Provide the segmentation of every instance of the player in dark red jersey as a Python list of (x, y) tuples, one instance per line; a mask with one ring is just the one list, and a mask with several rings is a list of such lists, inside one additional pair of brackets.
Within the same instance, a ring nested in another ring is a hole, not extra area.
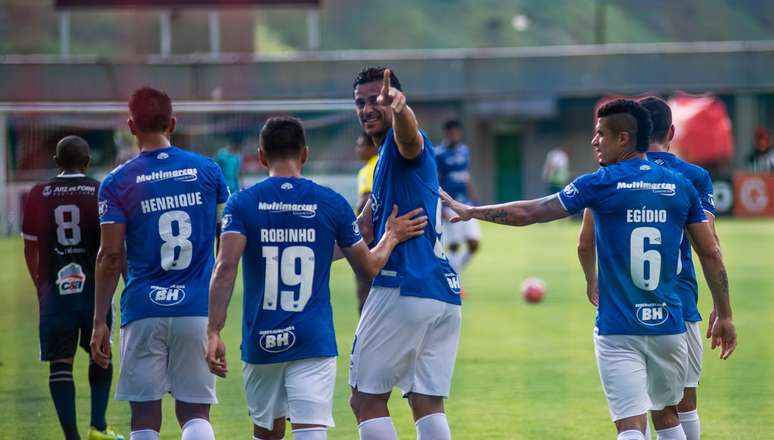
[[(66, 136), (57, 145), (54, 160), (61, 170), (60, 174), (44, 183), (36, 185), (30, 192), (25, 206), (22, 230), (27, 268), (36, 287), (39, 301), (40, 322), (39, 326), (41, 360), (50, 362), (49, 387), (66, 440), (80, 439), (76, 423), (75, 390), (73, 379), (73, 361), (78, 345), (89, 351), (94, 304), (94, 272), (96, 256), (100, 243), (100, 232), (97, 197), (99, 182), (84, 175), (89, 162), (89, 146), (85, 140), (76, 136)], [(88, 440), (119, 439), (107, 426), (105, 416), (112, 378), (112, 364), (103, 369), (90, 360), (88, 374), (91, 390), (91, 425)]]

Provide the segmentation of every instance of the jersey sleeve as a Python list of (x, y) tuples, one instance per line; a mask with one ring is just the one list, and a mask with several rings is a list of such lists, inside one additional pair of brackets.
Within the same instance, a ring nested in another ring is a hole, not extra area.
[(222, 219), (222, 230), (221, 234), (238, 233), (246, 236), (247, 235), (245, 227), (245, 220), (242, 216), (239, 207), (239, 202), (240, 198), (238, 194), (236, 194), (229, 198), (225, 206)]
[(107, 224), (114, 223), (125, 224), (127, 220), (125, 212), (121, 204), (120, 198), (116, 190), (114, 176), (109, 174), (100, 186), (98, 198), (99, 215), (101, 224)]
[(596, 173), (581, 175), (572, 182), (565, 186), (565, 188), (557, 194), (561, 203), (567, 212), (572, 215), (593, 204), (595, 199), (599, 192), (597, 189), (600, 182), (600, 172), (594, 172)]
[(41, 221), (44, 217), (42, 211), (42, 207), (41, 190), (39, 186), (35, 186), (29, 193), (24, 208), (22, 226), (22, 237), (26, 240), (37, 241), (42, 229)]
[(687, 192), (690, 205), (686, 221), (686, 225), (696, 223), (707, 222), (707, 218), (704, 211), (699, 195), (695, 188), (685, 180), (684, 181)]
[(711, 214), (711, 215), (716, 216), (716, 211), (714, 201), (714, 191), (712, 181), (709, 174), (705, 170), (704, 174), (696, 186), (696, 189), (703, 209)]
[(341, 195), (335, 194), (335, 203), (334, 203), (336, 219), (336, 241), (341, 248), (348, 248), (358, 243), (362, 238), (358, 227), (357, 220), (347, 201)]

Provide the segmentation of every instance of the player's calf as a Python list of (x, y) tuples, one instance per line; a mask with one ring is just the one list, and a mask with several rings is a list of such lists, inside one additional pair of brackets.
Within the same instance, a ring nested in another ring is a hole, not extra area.
[(697, 410), (697, 401), (696, 388), (692, 387), (690, 388), (685, 388), (683, 398), (678, 405), (678, 416), (687, 440), (700, 440), (700, 419)]
[(677, 411), (677, 406), (667, 406), (662, 410), (652, 410), (651, 415), (658, 440), (685, 440), (686, 437), (680, 422)]
[(155, 401), (135, 402), (130, 402), (131, 412), (131, 421), (132, 439), (134, 440), (135, 432), (151, 430), (156, 432), (157, 438), (160, 431), (162, 418), (161, 407), (161, 400), (153, 400)]

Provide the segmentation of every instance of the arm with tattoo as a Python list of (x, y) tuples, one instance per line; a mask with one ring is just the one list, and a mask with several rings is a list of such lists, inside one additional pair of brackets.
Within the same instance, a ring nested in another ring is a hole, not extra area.
[(458, 216), (451, 219), (452, 222), (463, 221), (473, 218), (499, 224), (515, 226), (526, 226), (531, 224), (547, 222), (559, 219), (569, 215), (562, 205), (556, 194), (538, 199), (511, 202), (502, 204), (473, 207), (465, 205), (454, 200), (442, 190), (441, 194), (445, 204), (455, 212)]

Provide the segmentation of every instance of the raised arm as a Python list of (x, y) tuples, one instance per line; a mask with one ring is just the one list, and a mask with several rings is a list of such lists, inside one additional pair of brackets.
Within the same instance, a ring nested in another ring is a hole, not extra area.
[(579, 238), (577, 251), (580, 264), (584, 273), (587, 285), (587, 295), (590, 303), (595, 306), (598, 306), (598, 284), (596, 268), (595, 228), (593, 215), (590, 209), (585, 208)]
[(95, 275), (95, 298), (93, 330), (90, 344), (92, 357), (96, 363), (104, 368), (108, 366), (111, 357), (110, 332), (106, 322), (107, 316), (119, 278), (124, 271), (125, 263), (125, 224), (117, 223), (107, 223), (101, 225), (101, 240), (96, 262)]
[(472, 218), (499, 224), (515, 226), (525, 226), (536, 223), (547, 222), (566, 217), (569, 215), (561, 203), (557, 194), (555, 194), (538, 199), (511, 202), (502, 204), (473, 207), (463, 204), (453, 199), (446, 192), (440, 191), (444, 204), (454, 211), (457, 216), (451, 218), (451, 222), (467, 221)]
[(725, 268), (719, 245), (714, 236), (713, 230), (708, 223), (696, 223), (687, 225), (687, 230), (693, 246), (700, 260), (706, 280), (712, 294), (714, 307), (718, 316), (711, 329), (711, 348), (721, 346), (721, 359), (726, 359), (732, 354), (736, 347), (736, 333), (732, 318), (732, 311), (730, 303), (728, 275)]
[(377, 104), (390, 107), (392, 111), (392, 123), (395, 139), (401, 156), (407, 159), (414, 159), (422, 152), (423, 146), (423, 139), (419, 132), (416, 117), (412, 109), (407, 105), (405, 95), (398, 89), (390, 86), (390, 77), (391, 73), (389, 69), (385, 69), (384, 72), (382, 89), (377, 99)]
[(211, 372), (221, 377), (225, 377), (228, 372), (225, 353), (225, 345), (219, 332), (224, 328), (227, 317), (227, 309), (231, 299), (238, 268), (239, 260), (246, 246), (246, 237), (239, 233), (227, 233), (221, 235), (220, 248), (210, 282), (209, 295), (208, 325), (207, 330), (208, 340), (207, 361)]
[(341, 249), (354, 271), (363, 278), (371, 279), (377, 275), (387, 262), (391, 253), (399, 243), (422, 235), (427, 224), (427, 216), (419, 216), (422, 212), (422, 208), (415, 209), (399, 217), (397, 215), (398, 207), (394, 206), (391, 214), (387, 222), (386, 230), (379, 242), (370, 250), (363, 239), (351, 247)]

